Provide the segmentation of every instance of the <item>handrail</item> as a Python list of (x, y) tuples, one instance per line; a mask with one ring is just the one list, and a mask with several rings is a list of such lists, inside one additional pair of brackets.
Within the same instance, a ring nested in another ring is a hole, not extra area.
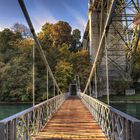
[(54, 98), (51, 98), (46, 101), (44, 101), (34, 106), (27, 109), (25, 109), (25, 110), (15, 114), (0, 121), (0, 123), (3, 122), (7, 122), (18, 117), (22, 115), (26, 115), (24, 114), (28, 113), (33, 110), (43, 105), (44, 104), (48, 103), (55, 99), (57, 97), (52, 97)]
[(62, 104), (64, 101), (68, 96), (66, 94), (63, 94), (59, 95), (32, 107), (16, 114), (12, 116), (7, 118), (0, 121), (0, 135), (2, 140), (22, 140), (20, 139), (26, 140), (30, 140), (33, 135), (38, 133), (44, 126), (47, 122), (58, 109)]
[(140, 120), (137, 119), (118, 110), (98, 100), (83, 93), (80, 93), (79, 95), (83, 102), (89, 110), (95, 119), (99, 124), (103, 131), (110, 140), (139, 140), (140, 136), (139, 129), (140, 131)]

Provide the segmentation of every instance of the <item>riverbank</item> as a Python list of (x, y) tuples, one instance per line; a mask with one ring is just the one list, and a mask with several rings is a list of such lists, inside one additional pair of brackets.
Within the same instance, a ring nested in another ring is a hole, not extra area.
[[(127, 96), (123, 95), (110, 95), (110, 103), (140, 103), (140, 94), (136, 94), (136, 95)], [(103, 102), (107, 103), (107, 96), (105, 96), (97, 98)]]

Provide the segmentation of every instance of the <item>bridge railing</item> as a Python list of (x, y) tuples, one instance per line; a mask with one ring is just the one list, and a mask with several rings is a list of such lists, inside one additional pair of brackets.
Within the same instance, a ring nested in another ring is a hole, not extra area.
[(99, 124), (101, 127), (103, 131), (110, 140), (139, 140), (140, 138), (140, 120), (139, 120), (116, 109), (94, 98), (82, 93), (79, 94), (81, 95), (79, 95), (84, 103), (87, 107), (95, 119)]
[(32, 107), (5, 119), (1, 121), (0, 122), (0, 139), (3, 140), (30, 140), (32, 136), (38, 133), (44, 126), (47, 122), (57, 110), (63, 102), (67, 96), (66, 94), (62, 94), (60, 95), (59, 95)]

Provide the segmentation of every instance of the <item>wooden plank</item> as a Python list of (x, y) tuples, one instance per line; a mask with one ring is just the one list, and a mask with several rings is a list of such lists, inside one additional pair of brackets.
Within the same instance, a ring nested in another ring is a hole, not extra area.
[(44, 129), (35, 136), (34, 137), (33, 139), (36, 140), (107, 140), (107, 139), (96, 121), (94, 119), (90, 113), (78, 97), (74, 97), (66, 100), (64, 103), (44, 128)]

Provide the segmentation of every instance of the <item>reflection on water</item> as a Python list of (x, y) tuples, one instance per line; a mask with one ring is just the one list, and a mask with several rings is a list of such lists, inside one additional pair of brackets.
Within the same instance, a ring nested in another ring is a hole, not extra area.
[(138, 119), (140, 119), (140, 103), (115, 103), (111, 104), (113, 107), (117, 109), (130, 115)]
[(30, 105), (32, 104), (0, 104), (0, 120), (1, 120), (12, 115), (24, 110), (32, 106)]

